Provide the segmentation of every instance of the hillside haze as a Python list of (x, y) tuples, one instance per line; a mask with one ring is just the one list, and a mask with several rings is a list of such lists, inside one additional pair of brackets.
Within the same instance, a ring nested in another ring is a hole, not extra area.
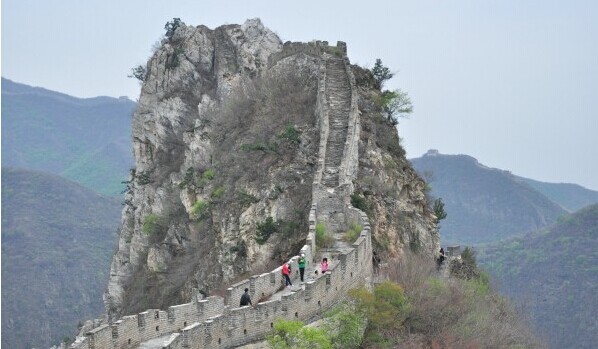
[(435, 151), (430, 151), (421, 157), (410, 160), (417, 172), (428, 178), (432, 196), (442, 198), (445, 204), (445, 210), (448, 214), (447, 218), (441, 222), (443, 243), (456, 243), (469, 245), (496, 241), (513, 235), (525, 233), (554, 223), (558, 217), (567, 212), (562, 206), (554, 202), (537, 190), (518, 179), (509, 172), (484, 166), (471, 156), (463, 155), (448, 155), (440, 154)]
[(484, 248), (478, 260), (497, 280), (502, 291), (525, 306), (535, 326), (538, 337), (547, 339), (553, 348), (595, 348), (598, 340), (598, 324), (596, 320), (598, 305), (596, 292), (598, 285), (598, 204), (594, 204), (569, 215), (560, 218), (557, 223), (549, 228)]
[(111, 255), (114, 249), (115, 231), (119, 221), (121, 207), (120, 200), (100, 195), (82, 186), (55, 175), (35, 171), (2, 167), (2, 347), (18, 349), (43, 348), (62, 341), (64, 336), (72, 336), (78, 322), (90, 318), (98, 317), (103, 311), (102, 292), (106, 286)]
[(582, 208), (598, 202), (598, 192), (588, 189), (576, 184), (566, 183), (548, 183), (522, 177), (516, 177), (515, 178), (522, 181), (543, 194), (553, 201), (559, 204), (566, 209), (572, 212), (576, 211)]
[(131, 151), (131, 116), (136, 104), (125, 98), (100, 97), (84, 99), (77, 98), (41, 88), (24, 85), (2, 78), (2, 165), (21, 168), (26, 168), (58, 174), (104, 194), (115, 195), (119, 194), (125, 186), (121, 182), (126, 179), (133, 163)]

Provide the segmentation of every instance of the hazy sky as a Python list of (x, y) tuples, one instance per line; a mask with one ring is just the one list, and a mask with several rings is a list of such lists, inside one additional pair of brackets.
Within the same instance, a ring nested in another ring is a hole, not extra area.
[(53, 0), (2, 0), (2, 76), (24, 83), (83, 97), (102, 95), (138, 97), (139, 86), (135, 80), (126, 77), (131, 67), (146, 62), (153, 44), (164, 34), (164, 23), (175, 16), (192, 25), (204, 24), (212, 28), (222, 24), (241, 23), (248, 18), (258, 17), (285, 41), (336, 40), (347, 41), (351, 62), (371, 66), (377, 57), (398, 73), (388, 87), (405, 89), (413, 100), (415, 111), (410, 119), (401, 121), (399, 132), (409, 157), (418, 157), (431, 147), (448, 154), (470, 154), (486, 165), (512, 171), (516, 174), (544, 181), (577, 183), (598, 191), (598, 1), (515, 0), (427, 1), (423, 0), (403, 1), (253, 1)]

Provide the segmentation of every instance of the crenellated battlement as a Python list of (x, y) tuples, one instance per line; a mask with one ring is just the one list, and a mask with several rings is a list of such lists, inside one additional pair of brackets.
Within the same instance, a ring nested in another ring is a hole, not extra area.
[[(328, 272), (306, 282), (304, 289), (282, 295), (279, 299), (259, 303), (254, 307), (235, 307), (234, 303), (239, 300), (244, 288), (248, 287), (254, 299), (263, 293), (270, 295), (275, 294), (283, 283), (280, 267), (271, 272), (255, 276), (234, 285), (227, 290), (227, 299), (216, 296), (201, 300), (197, 293), (190, 303), (172, 306), (166, 310), (150, 309), (136, 315), (125, 316), (111, 325), (105, 324), (91, 330), (69, 347), (73, 349), (136, 348), (143, 342), (170, 334), (170, 338), (165, 340), (164, 348), (229, 348), (263, 339), (272, 329), (273, 324), (277, 319), (298, 320), (308, 320), (319, 316), (344, 298), (348, 290), (365, 284), (372, 274), (372, 254), (370, 225), (367, 216), (356, 208), (346, 207), (351, 219), (363, 227), (361, 234), (352, 245), (352, 248), (339, 254), (337, 259), (331, 260)], [(300, 250), (310, 257), (315, 240), (311, 238), (312, 244), (307, 244)], [(298, 270), (296, 255), (292, 260), (294, 270)], [(316, 208), (312, 207), (311, 213), (315, 214)], [(293, 279), (298, 282), (296, 274)]]
[(288, 57), (301, 53), (320, 58), (324, 53), (333, 54), (340, 56), (346, 56), (347, 52), (346, 43), (338, 41), (336, 46), (329, 46), (328, 41), (321, 41), (312, 41), (308, 43), (298, 42), (292, 42), (288, 41), (284, 43), (281, 51), (271, 54), (268, 59), (268, 66), (271, 67), (281, 60)]

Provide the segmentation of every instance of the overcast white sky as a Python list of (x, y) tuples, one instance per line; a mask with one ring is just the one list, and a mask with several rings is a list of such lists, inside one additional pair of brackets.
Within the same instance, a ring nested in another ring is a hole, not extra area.
[(398, 73), (388, 87), (405, 89), (414, 101), (415, 111), (410, 119), (401, 121), (399, 132), (409, 157), (418, 157), (431, 147), (448, 154), (462, 153), (474, 156), (482, 163), (541, 181), (576, 183), (598, 191), (598, 1), (523, 0), (417, 1), (253, 1), (53, 0), (2, 0), (2, 76), (18, 82), (39, 86), (80, 97), (104, 95), (138, 97), (139, 87), (135, 80), (126, 78), (130, 68), (147, 60), (152, 46), (162, 35), (165, 22), (176, 16), (193, 25), (204, 24), (212, 28), (222, 24), (241, 23), (248, 18), (258, 17), (285, 41), (346, 40), (352, 62), (369, 66), (378, 58)]

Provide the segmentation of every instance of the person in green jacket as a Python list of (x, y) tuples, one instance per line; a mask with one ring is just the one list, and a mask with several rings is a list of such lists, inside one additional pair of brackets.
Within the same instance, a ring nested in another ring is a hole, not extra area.
[(300, 279), (302, 283), (304, 280), (304, 275), (306, 263), (305, 254), (301, 253), (300, 257), (298, 260), (298, 265), (300, 273)]

